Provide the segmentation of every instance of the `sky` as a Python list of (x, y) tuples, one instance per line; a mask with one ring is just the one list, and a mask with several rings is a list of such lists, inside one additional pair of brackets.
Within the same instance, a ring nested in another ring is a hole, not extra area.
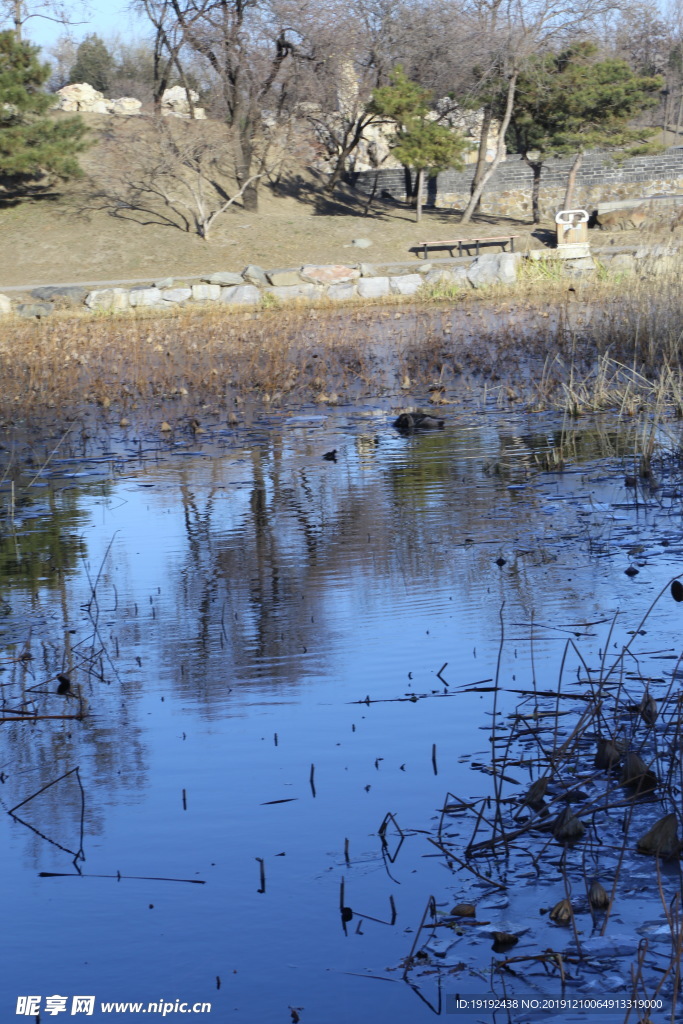
[(82, 4), (75, 0), (67, 4), (68, 9), (73, 12), (73, 20), (80, 23), (69, 26), (63, 26), (56, 22), (34, 17), (26, 22), (24, 34), (29, 41), (44, 48), (49, 48), (62, 35), (68, 32), (78, 41), (88, 34), (96, 33), (104, 39), (116, 35), (121, 36), (124, 41), (147, 35), (145, 20), (133, 15), (129, 9), (126, 0), (86, 0)]

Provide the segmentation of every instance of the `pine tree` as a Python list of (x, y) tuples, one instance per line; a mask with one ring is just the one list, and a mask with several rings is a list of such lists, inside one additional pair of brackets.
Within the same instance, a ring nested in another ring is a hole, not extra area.
[(653, 129), (629, 127), (630, 122), (647, 107), (656, 104), (662, 84), (662, 78), (635, 74), (625, 61), (619, 59), (597, 60), (597, 47), (589, 42), (580, 42), (563, 51), (537, 59), (518, 79), (510, 130), (517, 150), (522, 153), (534, 172), (533, 206), (535, 221), (538, 217), (538, 194), (543, 163), (551, 156), (574, 155), (574, 162), (569, 173), (564, 203), (565, 208), (571, 207), (576, 178), (585, 150), (591, 148), (618, 150), (624, 156), (653, 152), (657, 147), (650, 141)]
[(396, 136), (391, 151), (404, 166), (416, 170), (418, 174), (416, 206), (416, 220), (421, 221), (424, 180), (425, 175), (434, 176), (448, 167), (463, 167), (460, 157), (465, 145), (464, 139), (453, 131), (430, 117), (429, 92), (407, 78), (401, 66), (397, 66), (391, 74), (389, 85), (378, 88), (375, 92), (369, 109), (378, 115), (393, 120), (397, 125)]
[(110, 80), (114, 66), (114, 58), (100, 37), (94, 33), (85, 37), (78, 47), (75, 62), (70, 71), (70, 83), (87, 83), (101, 93), (108, 93)]
[(50, 74), (50, 65), (40, 63), (38, 59), (39, 48), (17, 40), (13, 31), (0, 32), (0, 190), (6, 194), (17, 195), (42, 178), (41, 184), (51, 177), (67, 178), (81, 173), (75, 156), (86, 148), (85, 136), (86, 128), (79, 117), (52, 119), (45, 116), (53, 103), (53, 98), (42, 89)]

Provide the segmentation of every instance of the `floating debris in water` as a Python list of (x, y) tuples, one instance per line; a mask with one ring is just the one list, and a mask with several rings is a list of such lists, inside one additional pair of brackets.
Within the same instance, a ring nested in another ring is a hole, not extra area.
[(618, 741), (606, 738), (599, 737), (597, 741), (597, 750), (594, 764), (595, 768), (601, 769), (610, 770), (616, 767), (621, 759), (625, 747)]
[(671, 587), (670, 589), (671, 595), (676, 602), (683, 602), (683, 584), (680, 580), (676, 579), (671, 583)]

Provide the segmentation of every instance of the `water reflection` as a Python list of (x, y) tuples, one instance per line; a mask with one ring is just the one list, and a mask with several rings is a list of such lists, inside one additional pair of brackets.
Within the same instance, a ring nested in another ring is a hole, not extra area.
[[(4, 722), (1, 796), (6, 810), (78, 765), (86, 794), (83, 874), (207, 879), (208, 897), (189, 887), (72, 879), (35, 890), (36, 871), (67, 871), (82, 807), (77, 789), (55, 785), (30, 805), (32, 832), (5, 817), (2, 867), (15, 880), (10, 906), (38, 934), (38, 960), (52, 965), (38, 981), (35, 958), (21, 962), (2, 999), (56, 984), (113, 998), (212, 997), (221, 1019), (281, 1021), (290, 1005), (311, 1007), (311, 1020), (343, 1021), (350, 972), (379, 972), (408, 953), (405, 930), (416, 926), (427, 895), (455, 884), (423, 850), (417, 829), (428, 827), (447, 790), (469, 794), (486, 784), (467, 765), (467, 756), (486, 754), (487, 705), (480, 694), (452, 696), (455, 685), (490, 678), (496, 663), (501, 606), (509, 628), (502, 675), (510, 688), (530, 670), (529, 622), (554, 626), (535, 640), (535, 656), (551, 686), (570, 624), (599, 620), (619, 606), (627, 612), (613, 639), (641, 612), (678, 557), (672, 519), (681, 502), (645, 486), (625, 488), (622, 462), (634, 448), (631, 433), (596, 421), (568, 431), (550, 417), (462, 415), (443, 430), (400, 437), (390, 419), (334, 409), (326, 419), (261, 424), (233, 450), (162, 459), (107, 484), (44, 494), (45, 512), (13, 540), (6, 535), (3, 707), (37, 708), (36, 720)], [(429, 1012), (396, 984), (388, 996), (367, 983), (353, 989), (357, 1017), (387, 1011), (398, 1021), (428, 1020)], [(376, 832), (389, 810), (407, 834), (389, 874)], [(89, 710), (82, 722), (61, 717), (70, 703), (56, 695), (55, 675), (67, 669)], [(339, 928), (338, 892), (344, 874), (348, 904), (360, 911), (361, 930)], [(670, 622), (654, 615), (647, 642), (671, 645)], [(74, 915), (87, 899), (93, 923), (78, 928)], [(71, 957), (52, 954), (66, 928)], [(105, 920), (118, 947), (113, 960), (103, 937)], [(256, 860), (263, 861), (268, 883), (262, 893)], [(636, 558), (640, 575), (628, 579), (623, 569)], [(143, 912), (163, 907), (157, 928)], [(337, 462), (322, 458), (336, 447)], [(135, 974), (136, 995), (125, 984)]]

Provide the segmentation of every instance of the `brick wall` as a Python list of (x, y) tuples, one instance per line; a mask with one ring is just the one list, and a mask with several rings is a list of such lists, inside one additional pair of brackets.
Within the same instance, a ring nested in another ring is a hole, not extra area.
[[(602, 201), (625, 199), (631, 197), (683, 191), (683, 148), (668, 150), (659, 155), (635, 157), (618, 163), (608, 154), (597, 152), (586, 154), (577, 177), (576, 192), (576, 205), (594, 208)], [(531, 209), (532, 172), (530, 167), (517, 155), (511, 155), (497, 169), (483, 191), (481, 212), (497, 215), (528, 216)], [(469, 197), (473, 167), (461, 171), (447, 170), (427, 182), (427, 204), (439, 207), (462, 209)], [(572, 158), (552, 158), (544, 166), (541, 181), (540, 204), (543, 213), (552, 213), (561, 205)], [(372, 191), (377, 173), (377, 196), (384, 192), (397, 199), (405, 199), (409, 185), (406, 173), (401, 169), (362, 172), (352, 175), (350, 180), (356, 189), (367, 194)]]

